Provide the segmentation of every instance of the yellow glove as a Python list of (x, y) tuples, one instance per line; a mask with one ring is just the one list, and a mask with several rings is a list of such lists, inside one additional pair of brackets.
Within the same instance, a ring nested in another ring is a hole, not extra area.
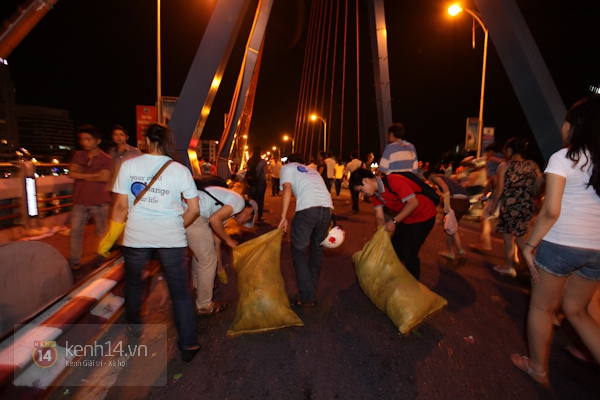
[(100, 243), (97, 251), (101, 256), (106, 257), (110, 257), (110, 250), (116, 241), (124, 230), (125, 226), (125, 222), (120, 223), (110, 220), (109, 230), (105, 236)]

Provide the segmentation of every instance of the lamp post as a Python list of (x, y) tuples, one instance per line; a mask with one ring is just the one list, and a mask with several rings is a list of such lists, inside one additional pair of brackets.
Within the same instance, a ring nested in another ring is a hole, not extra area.
[(326, 119), (323, 118), (315, 114), (312, 114), (311, 117), (310, 117), (312, 121), (316, 121), (318, 119), (323, 122), (324, 128), (324, 139), (323, 150), (326, 151), (327, 141), (327, 124)]
[(450, 15), (454, 16), (463, 11), (464, 11), (471, 15), (479, 24), (484, 32), (484, 47), (483, 56), (482, 77), (481, 82), (480, 105), (478, 123), (478, 129), (477, 158), (481, 158), (482, 146), (483, 116), (485, 87), (486, 65), (487, 60), (488, 38), (488, 30), (481, 18), (478, 14), (468, 9), (463, 9), (456, 4), (449, 7), (448, 12)]
[(277, 148), (277, 146), (273, 146), (272, 148), (273, 152), (273, 157), (275, 157), (275, 152), (277, 152), (278, 157), (281, 157), (281, 153), (280, 149)]
[(157, 122), (163, 123), (162, 112), (162, 101), (161, 78), (161, 12), (160, 14), (161, 6), (161, 1), (157, 0)]
[(290, 140), (292, 144), (291, 149), (291, 153), (294, 153), (294, 139), (287, 135), (286, 134), (283, 138), (285, 142), (286, 141)]

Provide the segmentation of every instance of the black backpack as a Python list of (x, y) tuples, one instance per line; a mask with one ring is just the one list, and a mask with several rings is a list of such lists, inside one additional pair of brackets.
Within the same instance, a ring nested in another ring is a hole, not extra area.
[[(393, 172), (393, 174), (401, 175), (409, 179), (415, 183), (421, 188), (421, 192), (416, 192), (424, 195), (432, 201), (436, 208), (440, 203), (440, 197), (435, 190), (420, 179), (413, 173), (408, 171), (401, 171), (397, 172)], [(399, 195), (393, 191), (392, 191), (387, 181), (387, 177), (382, 175), (382, 180), (387, 190), (396, 195)]]
[(251, 162), (249, 163), (248, 164), (248, 168), (245, 177), (248, 186), (256, 186), (259, 182), (259, 178), (257, 173), (257, 169), (258, 163)]

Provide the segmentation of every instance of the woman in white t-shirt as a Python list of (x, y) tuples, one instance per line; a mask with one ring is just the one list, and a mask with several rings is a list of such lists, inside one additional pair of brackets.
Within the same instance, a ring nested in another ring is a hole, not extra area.
[(566, 316), (596, 360), (600, 362), (600, 325), (589, 315), (588, 306), (597, 289), (600, 278), (600, 201), (600, 95), (593, 94), (577, 102), (567, 113), (562, 133), (566, 146), (551, 156), (546, 169), (546, 198), (533, 229), (527, 241), (523, 254), (531, 274), (533, 284), (527, 326), (530, 358), (515, 353), (511, 357), (514, 364), (542, 384), (548, 384), (547, 372), (550, 347), (553, 335), (552, 315), (560, 304)]
[[(146, 137), (149, 153), (123, 162), (112, 191), (117, 195), (111, 218), (109, 232), (100, 244), (98, 253), (105, 254), (123, 231), (124, 235), (122, 251), (125, 263), (125, 302), (126, 314), (130, 332), (137, 336), (141, 336), (143, 327), (140, 313), (145, 287), (144, 279), (142, 273), (152, 256), (153, 252), (157, 252), (164, 270), (173, 306), (175, 323), (179, 336), (178, 345), (184, 361), (190, 361), (200, 349), (197, 339), (196, 326), (196, 317), (190, 291), (188, 272), (187, 242), (185, 229), (199, 216), (198, 192), (190, 170), (178, 162), (171, 162), (136, 205), (135, 200), (166, 162), (178, 160), (174, 135), (168, 127), (158, 124), (153, 124), (147, 129)], [(187, 204), (187, 210), (183, 207), (182, 196)]]

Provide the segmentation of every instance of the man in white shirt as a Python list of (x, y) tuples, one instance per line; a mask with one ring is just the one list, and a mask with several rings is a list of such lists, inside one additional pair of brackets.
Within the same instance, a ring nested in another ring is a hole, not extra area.
[(331, 196), (320, 174), (315, 170), (304, 165), (304, 157), (299, 153), (293, 153), (288, 158), (288, 163), (282, 167), (280, 181), (281, 187), (283, 191), (281, 220), (278, 227), (285, 233), (288, 227), (287, 213), (290, 203), (292, 192), (296, 198), (296, 207), (291, 229), (292, 256), (294, 261), (300, 298), (292, 304), (303, 307), (314, 307), (318, 305), (316, 298), (315, 290), (318, 286), (322, 259), (322, 250), (320, 243), (325, 238), (331, 219), (333, 207)]
[(236, 222), (248, 228), (253, 227), (258, 207), (253, 200), (247, 201), (239, 194), (231, 190), (217, 186), (211, 186), (201, 189), (202, 184), (197, 181), (200, 210), (200, 215), (186, 230), (188, 245), (194, 254), (192, 261), (192, 280), (197, 292), (196, 307), (196, 314), (200, 316), (212, 316), (227, 308), (227, 302), (217, 302), (212, 300), (215, 277), (218, 259), (218, 253), (217, 248), (222, 240), (230, 247), (238, 246), (238, 242), (225, 233), (224, 226), (228, 219), (235, 218)]

